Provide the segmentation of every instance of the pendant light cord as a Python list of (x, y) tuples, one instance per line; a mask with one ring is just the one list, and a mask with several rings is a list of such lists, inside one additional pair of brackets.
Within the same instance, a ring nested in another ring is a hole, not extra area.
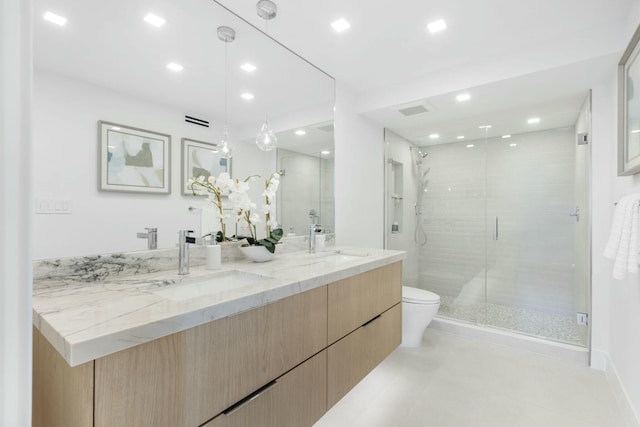
[(224, 131), (226, 134), (227, 130), (227, 121), (228, 115), (227, 117), (228, 103), (228, 60), (228, 43), (229, 42), (225, 41), (225, 56), (224, 65), (225, 81), (224, 85), (225, 109), (224, 115), (225, 119), (225, 127)]

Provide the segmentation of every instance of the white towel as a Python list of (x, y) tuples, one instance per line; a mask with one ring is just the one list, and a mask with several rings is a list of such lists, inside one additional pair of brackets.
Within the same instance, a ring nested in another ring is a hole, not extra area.
[(640, 223), (639, 225), (640, 194), (633, 194), (624, 197), (619, 201), (616, 207), (610, 235), (607, 245), (604, 252), (604, 256), (614, 260), (613, 277), (620, 280), (625, 278), (627, 272), (638, 273), (638, 263), (640, 259), (639, 251), (640, 247)]

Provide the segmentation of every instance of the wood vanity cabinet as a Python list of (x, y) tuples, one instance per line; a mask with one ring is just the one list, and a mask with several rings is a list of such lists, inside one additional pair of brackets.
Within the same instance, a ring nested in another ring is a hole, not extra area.
[(401, 261), (359, 275), (289, 297), (279, 301), (127, 349), (78, 366), (71, 368), (40, 333), (34, 329), (34, 427), (123, 427), (132, 426), (175, 427), (310, 426), (400, 343)]
[(400, 344), (402, 327), (401, 312), (402, 288), (402, 263), (399, 262), (351, 277), (328, 285), (328, 334), (330, 346), (328, 351), (327, 410), (336, 403)]

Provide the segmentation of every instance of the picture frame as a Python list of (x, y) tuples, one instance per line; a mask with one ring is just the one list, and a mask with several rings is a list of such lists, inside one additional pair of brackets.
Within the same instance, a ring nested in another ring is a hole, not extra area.
[(622, 176), (640, 173), (640, 25), (636, 30), (618, 65), (618, 175)]
[(125, 125), (104, 121), (98, 121), (99, 137), (99, 191), (128, 192), (133, 193), (170, 194), (171, 136), (169, 135)]
[(186, 138), (182, 138), (182, 195), (207, 195), (208, 193), (205, 189), (198, 187), (191, 188), (189, 184), (189, 179), (202, 176), (206, 179), (210, 176), (218, 177), (223, 172), (228, 172), (231, 176), (231, 159), (219, 151), (217, 144)]

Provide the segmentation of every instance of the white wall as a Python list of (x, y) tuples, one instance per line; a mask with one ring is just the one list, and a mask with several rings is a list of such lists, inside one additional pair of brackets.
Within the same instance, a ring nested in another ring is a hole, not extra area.
[(336, 86), (335, 137), (335, 186), (336, 208), (336, 244), (341, 245), (351, 245), (382, 248), (383, 244), (383, 208), (384, 180), (383, 159), (384, 147), (383, 140), (384, 136), (382, 127), (372, 124), (361, 117), (356, 110), (354, 93), (338, 81)]
[[(629, 275), (626, 280), (619, 281), (611, 278), (612, 262), (603, 258), (602, 253), (608, 236), (613, 210), (613, 203), (625, 194), (640, 192), (640, 175), (628, 177), (617, 177), (616, 148), (617, 141), (616, 122), (616, 94), (615, 79), (613, 75), (609, 84), (606, 100), (609, 107), (606, 111), (599, 111), (608, 119), (609, 130), (606, 142), (610, 155), (597, 161), (598, 166), (607, 172), (608, 179), (598, 184), (598, 177), (594, 175), (594, 213), (601, 213), (600, 221), (594, 217), (594, 291), (598, 290), (600, 295), (607, 293), (606, 300), (609, 319), (607, 340), (610, 368), (618, 377), (637, 418), (640, 422), (640, 339), (638, 339), (638, 325), (640, 325), (640, 277), (636, 275)], [(629, 40), (638, 23), (637, 17), (640, 10), (640, 2), (636, 2), (635, 13), (629, 13), (637, 20), (629, 25)], [(594, 304), (602, 305), (594, 294)], [(595, 190), (599, 190), (600, 198), (596, 198)], [(605, 335), (600, 330), (598, 336)], [(597, 116), (594, 110), (594, 123)], [(599, 158), (596, 154), (594, 158)]]
[(26, 427), (31, 425), (31, 334), (32, 329), (31, 304), (31, 285), (32, 279), (30, 254), (32, 218), (31, 201), (32, 190), (31, 183), (32, 158), (31, 135), (31, 76), (32, 62), (31, 39), (31, 0), (0, 0), (0, 350), (0, 426)]
[[(45, 72), (36, 71), (34, 87), (34, 169), (35, 199), (71, 200), (71, 215), (36, 214), (34, 230), (35, 242), (33, 257), (38, 259), (146, 249), (146, 240), (136, 238), (136, 232), (143, 232), (145, 227), (158, 227), (158, 247), (176, 246), (178, 229), (188, 228), (200, 233), (200, 216), (198, 212), (189, 213), (188, 206), (200, 207), (205, 203), (203, 198), (181, 194), (181, 138), (185, 137), (198, 140), (214, 142), (219, 138), (222, 126), (214, 121), (209, 129), (185, 123), (183, 111), (166, 106), (146, 102), (123, 94)], [(98, 150), (97, 123), (99, 119), (171, 135), (171, 195), (134, 194), (98, 191)], [(237, 142), (232, 161), (232, 175), (242, 179), (250, 175), (259, 174), (266, 178), (275, 168), (275, 152), (264, 153), (252, 145)], [(261, 202), (262, 182), (256, 181), (252, 190), (252, 201)]]
[[(594, 196), (593, 288), (594, 320), (594, 349), (609, 354), (610, 369), (617, 374), (628, 399), (635, 413), (636, 419), (640, 422), (640, 354), (640, 341), (638, 333), (640, 322), (640, 277), (636, 275), (629, 275), (626, 280), (620, 281), (611, 278), (612, 262), (604, 259), (602, 255), (608, 236), (614, 207), (613, 203), (623, 195), (640, 192), (640, 175), (629, 177), (617, 177), (616, 148), (616, 95), (615, 78), (613, 74), (608, 84), (594, 92), (594, 123), (599, 125), (600, 134), (596, 135), (594, 127), (594, 138), (600, 135), (598, 142), (603, 146), (594, 145), (594, 172), (593, 180)], [(639, 22), (637, 18), (640, 12), (640, 2), (635, 2), (635, 9), (628, 15), (635, 18), (635, 22), (630, 22), (628, 28), (629, 40)], [(608, 315), (608, 322), (602, 323), (600, 318), (594, 318), (598, 312), (603, 319)]]

